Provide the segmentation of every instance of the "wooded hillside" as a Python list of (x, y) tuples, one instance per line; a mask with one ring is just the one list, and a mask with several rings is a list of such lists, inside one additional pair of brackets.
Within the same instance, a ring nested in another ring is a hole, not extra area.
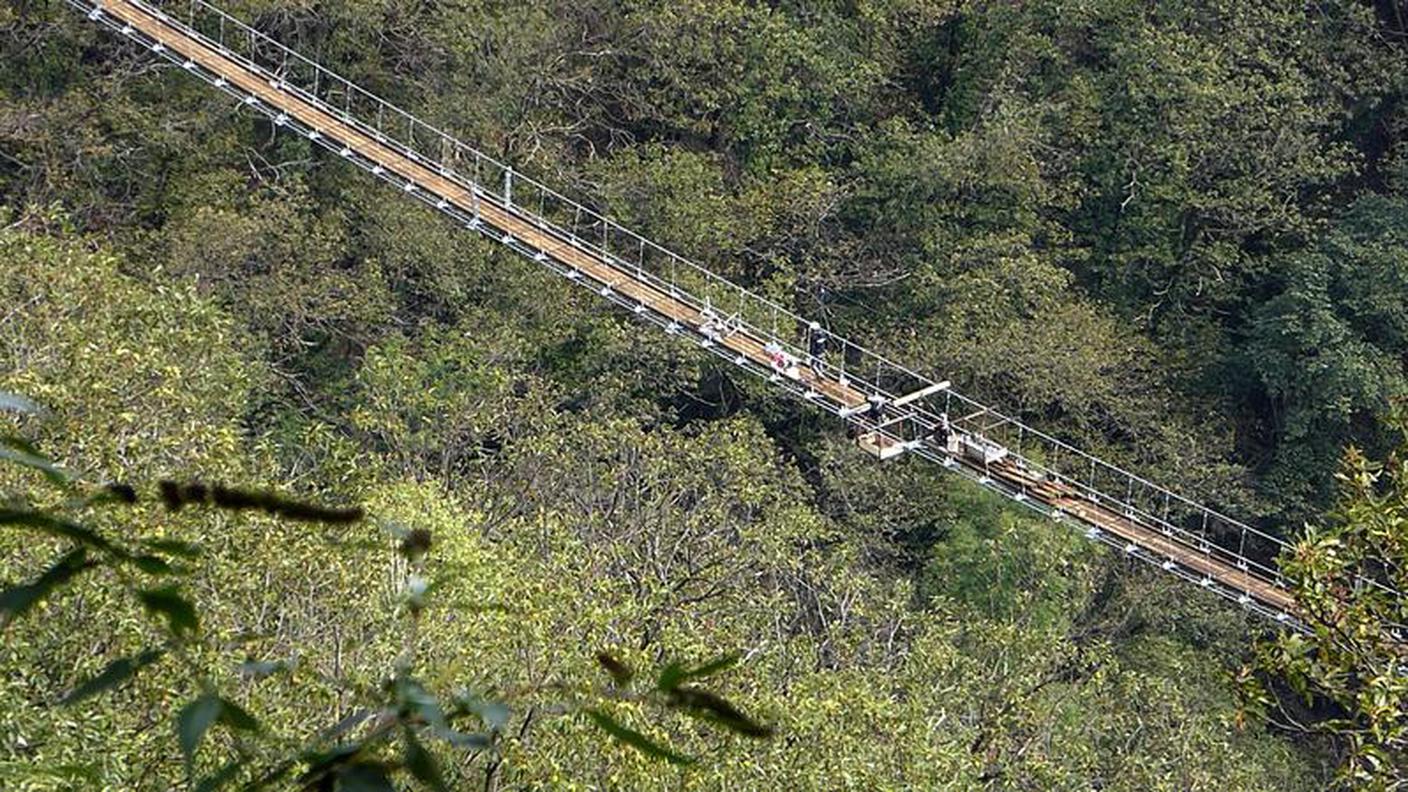
[[(0, 627), (0, 788), (168, 789), (216, 773), (232, 755), (286, 755), (359, 709), (408, 655), (427, 688), (503, 704), (483, 719), (492, 744), (429, 746), (450, 789), (1327, 789), (1358, 744), (1307, 729), (1350, 704), (1293, 695), (1278, 676), (1262, 676), (1274, 704), (1248, 712), (1240, 672), (1273, 626), (924, 464), (877, 463), (853, 449), (840, 425), (478, 237), (103, 30), (63, 3), (20, 0), (0, 8), (0, 391), (32, 399), (40, 414), (0, 413), (0, 429), (90, 480), (141, 487), (135, 506), (77, 511), (107, 536), (198, 545), (179, 589), (199, 604), (199, 638), (181, 650), (274, 737), (247, 747), (229, 716), (185, 763), (171, 715), (203, 691), (172, 658), (73, 708), (57, 702), (89, 678), (159, 640), (119, 567), (95, 569)], [(231, 0), (222, 7), (316, 60), (710, 268), (1080, 445), (1291, 540), (1309, 523), (1368, 518), (1332, 509), (1345, 446), (1381, 459), (1403, 440), (1389, 416), (1408, 388), (1408, 7), (1403, 2), (854, 0), (850, 2)], [(630, 697), (613, 697), (603, 712), (697, 762), (677, 767), (606, 736), (565, 691), (597, 690), (608, 681), (598, 651), (638, 670), (740, 657), (714, 685), (775, 734), (762, 741)], [(355, 526), (311, 525), (227, 510), (163, 507), (154, 488), (161, 479), (221, 482), (367, 510)], [(52, 565), (66, 544), (0, 525), (0, 584), (13, 587)], [(71, 508), (35, 471), (0, 465), (0, 507)], [(398, 556), (387, 525), (434, 536), (425, 559)], [(1408, 783), (1403, 719), (1378, 784)], [(431, 582), (406, 631), (407, 569)], [(1376, 546), (1408, 553), (1398, 532)]]

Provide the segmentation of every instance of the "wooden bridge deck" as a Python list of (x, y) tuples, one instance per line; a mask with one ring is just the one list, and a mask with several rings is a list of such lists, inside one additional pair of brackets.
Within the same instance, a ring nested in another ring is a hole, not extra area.
[[(121, 0), (101, 0), (100, 5), (114, 17), (135, 26), (174, 52), (225, 78), (230, 84), (289, 115), (363, 157), (470, 214), (478, 215), (485, 223), (541, 251), (561, 263), (667, 317), (697, 331), (707, 320), (694, 307), (638, 279), (636, 275), (543, 229), (513, 210), (481, 194), (476, 196), (462, 186), (290, 92), (271, 86), (265, 74), (254, 73), (209, 47), (182, 34), (142, 8)], [(804, 369), (799, 372), (802, 382), (842, 407), (854, 407), (866, 404), (865, 394), (844, 383)], [(719, 342), (760, 365), (771, 366), (763, 340), (742, 332), (731, 333)]]

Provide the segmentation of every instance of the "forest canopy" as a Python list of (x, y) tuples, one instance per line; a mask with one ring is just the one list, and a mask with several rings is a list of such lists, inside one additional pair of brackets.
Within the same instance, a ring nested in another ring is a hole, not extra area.
[[(854, 450), (838, 423), (564, 283), (91, 23), (64, 3), (23, 0), (0, 7), (0, 388), (43, 409), (0, 414), (0, 433), (97, 482), (215, 481), (363, 508), (380, 522), (433, 534), (434, 552), (412, 563), (376, 523), (317, 530), (262, 514), (138, 505), (81, 512), (102, 535), (201, 547), (178, 586), (200, 606), (198, 658), (230, 705), (201, 753), (183, 756), (170, 714), (206, 694), (166, 661), (71, 709), (59, 700), (160, 634), (113, 567), (83, 574), (0, 629), (0, 785), (8, 789), (167, 788), (220, 773), (222, 751), (243, 751), (233, 701), (294, 746), (353, 713), (405, 653), (405, 578), (413, 565), (432, 585), (410, 644), (426, 687), (498, 692), (492, 746), (430, 745), (450, 788), (1322, 789), (1337, 783), (1408, 784), (1401, 734), (1382, 755), (1364, 749), (1366, 729), (1314, 729), (1355, 715), (1355, 694), (1324, 689), (1326, 668), (1275, 662), (1271, 626), (1178, 580), (1136, 565), (936, 468), (905, 460), (879, 466)], [(1403, 438), (1392, 416), (1408, 388), (1408, 7), (1397, 0), (976, 2), (954, 0), (465, 2), (228, 0), (225, 10), (451, 132), (734, 280), (1088, 449), (1290, 540), (1369, 536), (1392, 556), (1408, 539), (1357, 528), (1396, 520), (1371, 476)], [(737, 654), (717, 690), (776, 732), (758, 741), (626, 698), (608, 712), (696, 762), (680, 767), (601, 735), (600, 724), (552, 692), (607, 684), (598, 650), (633, 669), (694, 668)], [(66, 542), (0, 526), (0, 588), (20, 586), (65, 555)], [(0, 506), (70, 509), (35, 470), (0, 465)], [(1349, 757), (1372, 756), (1380, 775), (1336, 776)], [(277, 664), (278, 674), (241, 674), (247, 662)]]

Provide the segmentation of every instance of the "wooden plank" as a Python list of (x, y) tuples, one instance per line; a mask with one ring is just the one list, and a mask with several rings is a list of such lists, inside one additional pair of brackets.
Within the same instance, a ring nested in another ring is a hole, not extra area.
[[(1256, 575), (1217, 558), (1157, 529), (1110, 510), (1083, 497), (1070, 487), (1036, 480), (1030, 472), (1007, 460), (985, 467), (960, 458), (960, 462), (979, 472), (1003, 479), (1035, 498), (1070, 515), (1081, 522), (1104, 530), (1152, 553), (1172, 560), (1184, 567), (1204, 575), (1232, 589), (1243, 593), (1264, 604), (1291, 615), (1300, 617), (1293, 597), (1287, 591)], [(1036, 484), (1049, 484), (1043, 488)]]
[(1063, 510), (1135, 544), (1207, 576), (1229, 587), (1246, 593), (1263, 602), (1289, 614), (1297, 613), (1295, 602), (1289, 593), (1258, 577), (1127, 518), (1083, 500), (1064, 498), (1055, 504)]
[(933, 394), (943, 390), (947, 389), (951, 386), (951, 382), (947, 380), (935, 383), (894, 400), (891, 405), (893, 407), (900, 407), (913, 401)]

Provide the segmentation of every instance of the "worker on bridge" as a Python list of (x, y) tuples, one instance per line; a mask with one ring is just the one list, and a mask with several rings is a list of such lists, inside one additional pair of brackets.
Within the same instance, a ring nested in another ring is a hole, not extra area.
[(889, 400), (886, 396), (876, 393), (872, 393), (866, 398), (870, 405), (869, 414), (871, 423), (878, 426), (884, 422), (888, 416), (889, 410)]
[(817, 322), (813, 321), (809, 323), (808, 334), (808, 346), (809, 364), (814, 373), (821, 376), (826, 352), (831, 342), (831, 338), (827, 331)]
[(711, 341), (718, 342), (722, 340), (726, 327), (726, 323), (717, 316), (710, 308), (706, 307), (701, 313), (703, 320), (699, 327), (701, 334)]
[(793, 380), (801, 379), (800, 371), (793, 356), (787, 353), (781, 345), (774, 341), (769, 341), (764, 348), (764, 354), (774, 371)]
[(926, 442), (941, 448), (947, 448), (949, 438), (952, 433), (950, 421), (947, 412), (942, 412), (939, 416), (939, 420), (937, 424), (926, 433), (922, 438)]

